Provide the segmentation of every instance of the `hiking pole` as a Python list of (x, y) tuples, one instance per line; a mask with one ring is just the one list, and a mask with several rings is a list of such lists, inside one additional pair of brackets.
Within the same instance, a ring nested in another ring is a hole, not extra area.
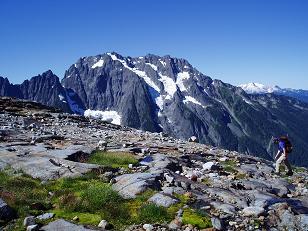
[(274, 137), (272, 136), (269, 142), (268, 146), (266, 150), (267, 150), (267, 152), (273, 161), (275, 161), (274, 156), (274, 152), (271, 152), (272, 147), (272, 143), (274, 139)]

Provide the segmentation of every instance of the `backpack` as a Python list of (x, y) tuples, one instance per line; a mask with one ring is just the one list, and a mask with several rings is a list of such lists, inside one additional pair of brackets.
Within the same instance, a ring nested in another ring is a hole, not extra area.
[(279, 138), (283, 143), (284, 141), (286, 151), (287, 153), (291, 153), (293, 149), (292, 143), (290, 142), (287, 136), (282, 136)]

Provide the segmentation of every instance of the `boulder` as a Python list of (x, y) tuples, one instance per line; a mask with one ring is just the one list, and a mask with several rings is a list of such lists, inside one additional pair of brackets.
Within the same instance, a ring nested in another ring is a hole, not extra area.
[(126, 174), (119, 176), (115, 178), (116, 183), (112, 186), (114, 190), (115, 190), (121, 194), (125, 199), (135, 198), (137, 194), (139, 194), (145, 191), (150, 188), (154, 189), (158, 189), (160, 188), (160, 184), (159, 182), (160, 176), (159, 174), (147, 173), (135, 173), (133, 174)]
[(179, 201), (179, 200), (172, 197), (168, 195), (161, 193), (157, 193), (151, 197), (151, 198), (147, 201), (152, 202), (158, 206), (166, 207), (167, 208), (174, 204), (178, 203)]
[(85, 228), (85, 227), (81, 225), (77, 225), (66, 221), (62, 219), (58, 219), (58, 220), (52, 222), (47, 225), (43, 226), (41, 229), (41, 230), (46, 231), (66, 231), (70, 230), (79, 231), (88, 231), (93, 230), (95, 229), (91, 229)]
[(217, 230), (223, 230), (223, 225), (222, 221), (218, 218), (216, 217), (212, 217), (211, 220), (213, 227), (214, 228)]
[(252, 216), (257, 217), (264, 213), (264, 211), (265, 211), (263, 207), (252, 206), (248, 206), (250, 207), (247, 207), (242, 210), (243, 216)]

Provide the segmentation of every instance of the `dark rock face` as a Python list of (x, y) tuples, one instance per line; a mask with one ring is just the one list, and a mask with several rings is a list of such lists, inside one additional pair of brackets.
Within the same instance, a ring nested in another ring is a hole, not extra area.
[[(7, 96), (34, 101), (41, 103), (45, 105), (54, 107), (59, 108), (66, 112), (73, 112), (77, 113), (84, 108), (78, 96), (70, 89), (65, 89), (61, 84), (58, 77), (49, 70), (40, 75), (33, 77), (29, 80), (25, 80), (22, 84), (18, 85), (14, 85), (9, 82), (7, 78), (0, 77), (0, 96)], [(78, 108), (77, 106), (73, 106), (78, 103)]]
[(60, 85), (59, 78), (50, 71), (48, 71), (40, 75), (36, 76), (30, 79), (23, 82), (19, 87), (22, 93), (24, 99), (36, 101), (44, 104), (49, 106), (51, 105), (55, 107), (63, 109), (65, 111), (71, 111), (67, 103), (66, 94), (65, 89)]
[(22, 95), (19, 88), (16, 86), (10, 83), (8, 79), (0, 76), (0, 96), (5, 96), (21, 98), (22, 96)]

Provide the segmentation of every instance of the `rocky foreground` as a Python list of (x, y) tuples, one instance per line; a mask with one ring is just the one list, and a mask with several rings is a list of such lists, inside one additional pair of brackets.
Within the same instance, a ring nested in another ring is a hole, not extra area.
[[(292, 177), (274, 175), (273, 162), (235, 152), (220, 149), (193, 142), (188, 142), (168, 137), (161, 133), (152, 133), (119, 126), (74, 115), (66, 114), (39, 104), (26, 101), (17, 101), (10, 98), (0, 98), (0, 171), (5, 171), (11, 174), (21, 173), (40, 180), (42, 185), (64, 178), (77, 178), (95, 172), (101, 181), (108, 182), (112, 189), (120, 195), (124, 204), (128, 201), (133, 202), (149, 191), (151, 192), (145, 204), (154, 204), (167, 210), (173, 217), (155, 223), (141, 222), (127, 225), (122, 229), (131, 230), (283, 230), (308, 230), (308, 171), (303, 168), (296, 168)], [(116, 225), (105, 219), (95, 225), (81, 221), (81, 215), (69, 218), (65, 214), (54, 212), (53, 207), (39, 210), (42, 214), (29, 214), (21, 218), (18, 210), (11, 204), (5, 187), (0, 186), (0, 230), (13, 230), (14, 224), (21, 220), (23, 229), (32, 230), (103, 230), (110, 229), (117, 230)], [(96, 150), (106, 153), (130, 153), (139, 161), (124, 167), (105, 166), (87, 161)], [(209, 219), (206, 225), (195, 222), (197, 214)], [(51, 198), (57, 193), (57, 189), (48, 192)], [(188, 216), (188, 211), (198, 213)]]

